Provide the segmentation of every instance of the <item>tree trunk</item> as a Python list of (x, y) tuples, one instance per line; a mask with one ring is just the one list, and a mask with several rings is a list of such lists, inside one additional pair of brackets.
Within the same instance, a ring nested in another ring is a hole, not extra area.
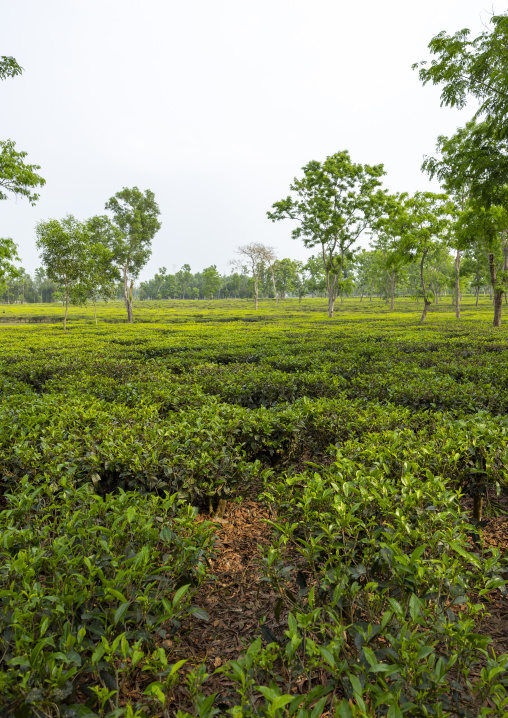
[(93, 300), (94, 312), (95, 320), (95, 324), (97, 327), (97, 317), (96, 302), (97, 301)]
[[(489, 268), (491, 280), (491, 291), (494, 295), (494, 313), (493, 326), (497, 328), (501, 327), (502, 308), (503, 288), (496, 286), (497, 274), (494, 257), (494, 253), (489, 253)], [(506, 265), (506, 258), (504, 263)]]
[(128, 323), (133, 323), (132, 308), (132, 288), (133, 282), (131, 282), (131, 292), (129, 297), (129, 287), (127, 273), (127, 268), (125, 267), (123, 268), (124, 288), (124, 295), (127, 313), (128, 319)]
[(65, 310), (63, 324), (63, 330), (66, 331), (66, 326), (68, 310), (69, 294), (69, 289), (66, 289), (65, 306)]
[(275, 298), (276, 298), (277, 306), (279, 305), (279, 298), (278, 293), (276, 289), (275, 277), (274, 276), (273, 266), (271, 266), (270, 269), (272, 280), (273, 287)]
[(432, 284), (432, 288), (436, 306), (438, 303), (438, 289), (437, 285), (433, 280)]
[(460, 252), (461, 251), (457, 250), (455, 261), (455, 309), (456, 319), (460, 319), (460, 280), (459, 282), (460, 275), (460, 271), (461, 257)]
[(424, 307), (422, 315), (420, 321), (422, 323), (425, 321), (429, 307), (431, 306), (431, 302), (428, 300), (426, 290), (424, 278), (424, 263), (428, 250), (424, 250), (422, 256), (420, 267), (420, 278), (422, 291), (424, 302)]
[(254, 279), (254, 284), (255, 304), (255, 310), (259, 309), (258, 308), (258, 280), (256, 276)]
[(396, 281), (396, 273), (395, 269), (392, 273), (388, 273), (388, 274), (390, 281), (390, 309), (394, 311), (394, 300)]

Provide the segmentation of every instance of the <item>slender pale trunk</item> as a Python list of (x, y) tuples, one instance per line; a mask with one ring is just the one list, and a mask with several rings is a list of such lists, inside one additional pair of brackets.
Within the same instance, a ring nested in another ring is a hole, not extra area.
[(328, 314), (329, 318), (333, 318), (335, 298), (334, 298), (330, 284), (329, 270), (328, 269), (326, 273), (328, 292)]
[(279, 305), (279, 297), (278, 293), (276, 289), (275, 277), (274, 276), (273, 266), (270, 266), (270, 270), (272, 281), (275, 298), (276, 298), (277, 306)]
[(422, 291), (424, 302), (424, 307), (422, 315), (420, 321), (422, 323), (425, 321), (429, 307), (431, 306), (431, 302), (428, 299), (426, 291), (424, 276), (424, 265), (425, 259), (428, 251), (427, 249), (423, 251), (420, 267), (420, 278)]
[[(388, 279), (388, 283), (390, 302), (390, 309), (394, 311), (394, 300), (396, 283), (397, 273), (395, 269), (391, 272), (387, 271)], [(388, 300), (388, 292), (387, 294), (387, 302)]]
[(325, 249), (323, 244), (322, 249), (322, 254), (326, 277), (328, 296), (328, 314), (329, 318), (333, 318), (334, 310), (334, 306), (338, 292), (338, 284), (343, 270), (344, 258), (342, 253), (340, 261), (340, 267), (338, 273), (332, 273), (329, 268), (334, 268), (333, 257), (331, 250), (330, 253), (330, 265), (327, 264)]
[(66, 290), (65, 301), (65, 308), (63, 324), (63, 330), (66, 331), (66, 325), (68, 312), (69, 294), (70, 290), (67, 286)]
[(97, 317), (96, 302), (94, 298), (93, 302), (94, 310), (95, 323), (96, 327), (98, 323), (97, 321)]
[(460, 273), (461, 255), (459, 250), (457, 250), (454, 265), (455, 263), (455, 308), (456, 318), (460, 320)]
[(254, 279), (254, 283), (255, 303), (255, 308), (257, 311), (258, 307), (258, 277), (255, 277)]
[(479, 301), (480, 287), (478, 286), (476, 289), (476, 301), (475, 305), (477, 308)]
[(127, 269), (125, 266), (123, 269), (124, 285), (124, 295), (127, 312), (128, 319), (128, 323), (133, 323), (132, 302), (132, 298), (133, 280), (131, 280), (129, 292), (129, 284), (127, 274)]

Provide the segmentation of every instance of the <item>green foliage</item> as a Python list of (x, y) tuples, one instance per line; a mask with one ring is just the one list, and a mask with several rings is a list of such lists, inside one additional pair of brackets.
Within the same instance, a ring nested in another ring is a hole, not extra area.
[(215, 265), (205, 268), (202, 273), (203, 281), (202, 294), (208, 300), (218, 293), (222, 283), (222, 279)]
[(22, 74), (23, 69), (17, 62), (14, 57), (10, 56), (0, 56), (0, 80), (4, 80), (8, 77), (13, 77)]
[(113, 215), (112, 221), (105, 217), (96, 218), (97, 229), (100, 241), (111, 251), (113, 260), (122, 276), (125, 301), (129, 323), (133, 322), (132, 307), (132, 301), (133, 283), (151, 255), (151, 243), (161, 224), (158, 218), (160, 211), (155, 199), (155, 195), (150, 189), (143, 192), (136, 187), (130, 188), (124, 188), (109, 199), (105, 206)]
[(0, 140), (0, 200), (4, 200), (8, 198), (6, 191), (15, 195), (27, 198), (31, 205), (35, 205), (40, 195), (31, 191), (35, 188), (45, 186), (45, 180), (36, 173), (40, 166), (27, 164), (23, 161), (28, 154), (22, 151), (18, 152), (15, 148), (15, 142), (11, 140)]
[(385, 174), (382, 165), (371, 166), (352, 163), (348, 151), (342, 151), (326, 158), (325, 162), (312, 161), (302, 168), (304, 175), (301, 179), (295, 178), (289, 189), (294, 194), (272, 205), (272, 210), (266, 214), (273, 222), (288, 218), (297, 222), (297, 226), (292, 231), (292, 238), (302, 240), (306, 247), (312, 248), (320, 245), (329, 298), (329, 315), (333, 316), (333, 306), (338, 293), (338, 283), (342, 276), (345, 261), (351, 248), (361, 234), (373, 220), (385, 195), (377, 189), (381, 186), (380, 178)]
[(419, 67), (419, 75), (422, 82), (442, 85), (441, 105), (461, 108), (465, 107), (469, 94), (480, 103), (472, 121), (450, 138), (440, 137), (437, 143), (441, 158), (425, 158), (424, 167), (431, 175), (436, 175), (446, 183), (447, 189), (454, 188), (463, 192), (466, 187), (468, 194), (488, 205), (497, 197), (499, 189), (508, 183), (508, 173), (507, 136), (505, 119), (507, 107), (507, 64), (505, 47), (508, 30), (508, 17), (505, 13), (491, 16), (492, 31), (485, 31), (475, 38), (470, 38), (470, 30), (464, 29), (450, 36), (443, 32), (434, 37), (429, 44), (430, 53), (437, 56), (428, 67), (424, 61), (412, 68)]
[(419, 77), (424, 85), (429, 82), (442, 85), (441, 105), (461, 108), (465, 107), (469, 94), (480, 103), (476, 116), (486, 116), (494, 129), (500, 130), (501, 136), (506, 136), (506, 125), (504, 120), (508, 108), (507, 104), (506, 43), (508, 32), (508, 17), (505, 13), (492, 16), (491, 23), (493, 27), (491, 31), (485, 31), (475, 38), (470, 38), (470, 30), (462, 29), (451, 36), (442, 31), (428, 43), (431, 54), (437, 56), (428, 67), (425, 61), (413, 66), (419, 69)]
[(19, 261), (19, 257), (17, 251), (17, 244), (10, 238), (0, 238), (0, 286), (2, 286), (6, 278), (16, 278), (20, 273), (13, 263), (15, 260)]
[[(0, 465), (5, 501), (1, 512), (0, 605), (7, 654), (0, 665), (0, 687), (12, 708), (34, 715), (173, 716), (231, 715), (318, 718), (322, 713), (373, 718), (397, 714), (453, 716), (457, 701), (466, 716), (497, 716), (506, 710), (506, 656), (496, 656), (474, 625), (486, 613), (491, 593), (504, 590), (506, 560), (471, 543), (482, 525), (468, 520), (459, 505), (459, 492), (485, 498), (485, 513), (499, 511), (498, 496), (508, 490), (507, 332), (486, 326), (487, 303), (469, 311), (460, 328), (439, 308), (424, 326), (416, 325), (414, 304), (399, 304), (399, 312), (386, 313), (382, 303), (345, 300), (337, 322), (330, 326), (321, 300), (287, 300), (280, 308), (265, 300), (256, 314), (245, 302), (143, 302), (138, 325), (118, 324), (121, 307), (113, 303), (100, 310), (111, 323), (100, 323), (74, 321), (66, 333), (51, 326), (4, 328), (0, 383)], [(254, 642), (217, 670), (230, 685), (227, 701), (212, 694), (204, 666), (181, 664), (182, 656), (160, 644), (167, 636), (177, 643), (181, 618), (206, 619), (191, 597), (205, 577), (213, 546), (210, 526), (195, 515), (213, 497), (241, 496), (263, 478), (266, 504), (272, 508), (273, 538), (263, 554), (264, 578), (278, 595)], [(173, 702), (177, 685), (189, 697), (186, 706)], [(134, 701), (127, 692), (136, 681), (142, 688)]]
[(145, 670), (171, 678), (167, 657), (163, 650), (164, 665), (155, 666), (155, 640), (177, 635), (181, 619), (195, 611), (190, 604), (193, 593), (206, 574), (206, 559), (211, 547), (210, 524), (195, 525), (193, 509), (180, 505), (175, 496), (156, 497), (122, 492), (100, 498), (89, 484), (76, 489), (66, 478), (55, 484), (31, 482), (24, 477), (14, 493), (5, 495), (6, 506), (1, 512), (0, 611), (3, 627), (3, 647), (0, 665), (0, 689), (3, 707), (7, 707), (10, 715), (62, 715), (58, 710), (75, 702), (78, 689), (92, 697), (89, 708), (95, 704), (94, 693), (103, 705), (118, 709), (125, 698), (123, 693), (128, 676)]
[[(484, 606), (469, 600), (467, 594), (473, 587), (479, 598), (504, 585), (498, 554), (473, 554), (467, 547), (467, 524), (454, 493), (440, 477), (414, 463), (406, 463), (400, 481), (394, 482), (382, 464), (373, 466), (345, 457), (340, 450), (333, 465), (293, 476), (271, 486), (265, 498), (277, 509), (274, 544), (265, 551), (266, 578), (280, 596), (276, 611), (276, 620), (289, 609), (284, 637), (278, 640), (268, 628), (263, 633), (282, 663), (286, 690), (297, 676), (310, 680), (313, 675), (327, 676), (321, 683), (332, 704), (345, 710), (348, 702), (336, 696), (343, 695), (362, 711), (359, 715), (384, 715), (402, 707), (405, 715), (454, 715), (457, 704), (473, 709), (488, 696), (496, 708), (507, 707), (508, 695), (501, 679), (508, 665), (508, 656), (497, 657), (488, 650), (488, 639), (475, 633), (475, 623)], [(473, 679), (474, 666), (489, 662), (480, 682)], [(480, 715), (497, 715), (493, 709)], [(288, 563), (288, 548), (293, 561)]]

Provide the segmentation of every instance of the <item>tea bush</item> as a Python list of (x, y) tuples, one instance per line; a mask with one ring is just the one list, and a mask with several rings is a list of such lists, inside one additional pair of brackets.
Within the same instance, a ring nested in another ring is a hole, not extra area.
[(7, 715), (28, 716), (60, 715), (63, 707), (68, 706), (67, 715), (72, 716), (78, 690), (94, 698), (108, 692), (108, 702), (117, 707), (127, 672), (138, 665), (142, 668), (156, 647), (154, 638), (177, 634), (182, 617), (194, 614), (206, 619), (206, 613), (191, 604), (192, 595), (206, 576), (207, 559), (213, 548), (211, 524), (194, 522), (195, 510), (170, 495), (161, 498), (121, 492), (101, 498), (88, 483), (76, 489), (70, 480), (64, 478), (57, 484), (42, 483), (35, 485), (24, 477), (14, 493), (5, 495), (6, 506), (0, 513), (1, 544), (0, 551), (0, 622), (2, 626), (2, 656), (0, 666), (0, 696)]
[[(0, 574), (0, 716), (173, 716), (172, 691), (183, 680), (194, 716), (230, 715), (317, 718), (323, 713), (339, 717), (508, 715), (506, 676), (508, 657), (493, 655), (488, 637), (475, 634), (475, 624), (488, 608), (489, 595), (504, 590), (506, 558), (480, 550), (482, 520), (464, 515), (459, 499), (462, 491), (488, 510), (500, 510), (499, 497), (508, 490), (508, 344), (506, 330), (490, 328), (490, 305), (465, 306), (460, 326), (441, 304), (423, 327), (417, 324), (412, 301), (399, 302), (399, 312), (390, 314), (381, 302), (344, 301), (332, 323), (327, 320), (323, 300), (261, 302), (257, 315), (247, 302), (147, 302), (139, 305), (136, 325), (123, 325), (123, 308), (115, 303), (100, 307), (98, 328), (87, 308), (72, 308), (67, 333), (53, 323), (35, 325), (36, 318), (59, 322), (59, 307), (8, 306), (4, 320), (28, 325), (1, 327), (0, 386), (1, 555)], [(165, 636), (177, 641), (181, 618), (207, 619), (191, 598), (206, 576), (213, 547), (211, 524), (196, 520), (197, 509), (214, 496), (241, 496), (265, 480), (264, 503), (273, 509), (273, 540), (263, 556), (264, 577), (278, 597), (274, 616), (267, 616), (261, 634), (239, 658), (218, 669), (233, 686), (229, 709), (201, 691), (207, 680), (204, 667), (185, 667), (160, 645)], [(130, 701), (125, 688), (145, 675), (143, 700)]]

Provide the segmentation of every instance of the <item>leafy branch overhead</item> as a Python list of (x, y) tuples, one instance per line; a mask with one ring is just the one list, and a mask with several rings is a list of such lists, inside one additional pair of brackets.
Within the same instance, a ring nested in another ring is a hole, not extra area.
[(4, 80), (9, 77), (14, 77), (23, 73), (23, 69), (17, 62), (14, 57), (10, 56), (0, 56), (0, 80)]

